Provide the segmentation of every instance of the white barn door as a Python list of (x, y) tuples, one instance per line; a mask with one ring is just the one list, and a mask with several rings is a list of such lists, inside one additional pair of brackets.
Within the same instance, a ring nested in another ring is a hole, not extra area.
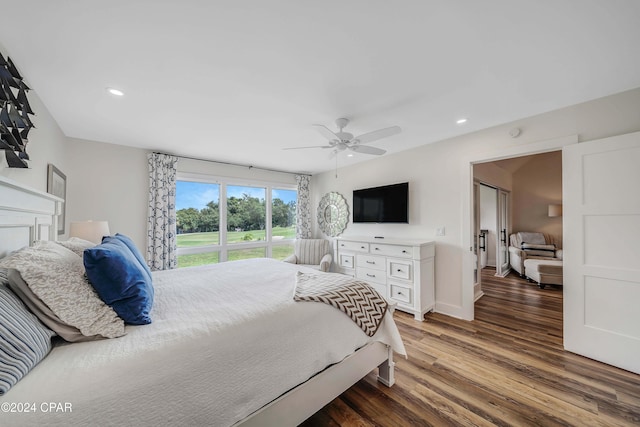
[(564, 349), (640, 374), (640, 132), (563, 147), (563, 175), (564, 283)]

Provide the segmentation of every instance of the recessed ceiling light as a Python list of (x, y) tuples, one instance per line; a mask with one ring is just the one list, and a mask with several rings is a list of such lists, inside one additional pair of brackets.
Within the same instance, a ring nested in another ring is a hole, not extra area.
[(458, 124), (463, 124), (467, 122), (467, 118), (462, 118), (460, 119), (459, 119), (455, 122)]
[(109, 93), (115, 96), (122, 96), (125, 94), (121, 90), (109, 87), (108, 86), (107, 90)]
[(350, 153), (349, 154), (348, 152), (347, 157), (354, 157), (354, 154)]

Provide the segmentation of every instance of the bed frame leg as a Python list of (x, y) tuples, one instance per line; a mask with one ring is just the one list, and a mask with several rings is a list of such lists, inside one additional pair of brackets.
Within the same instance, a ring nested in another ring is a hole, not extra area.
[(388, 346), (388, 359), (384, 362), (378, 366), (378, 375), (377, 380), (388, 387), (391, 387), (395, 382), (394, 371), (395, 363), (393, 360), (393, 350)]

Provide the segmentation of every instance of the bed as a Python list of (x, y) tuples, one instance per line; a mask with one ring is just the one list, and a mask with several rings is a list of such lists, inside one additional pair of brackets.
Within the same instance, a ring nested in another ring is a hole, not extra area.
[[(406, 354), (390, 311), (386, 312), (378, 330), (370, 337), (346, 315), (328, 304), (293, 301), (298, 272), (306, 274), (324, 274), (266, 258), (152, 273), (155, 296), (149, 325), (126, 325), (126, 335), (117, 338), (75, 343), (58, 342), (44, 359), (0, 398), (2, 425), (74, 425), (97, 424), (263, 426), (297, 425), (374, 369), (378, 369), (378, 379), (390, 387), (393, 383), (393, 351)], [(53, 196), (26, 188), (3, 177), (0, 181), (0, 257), (35, 241), (56, 240), (56, 215), (61, 201)]]

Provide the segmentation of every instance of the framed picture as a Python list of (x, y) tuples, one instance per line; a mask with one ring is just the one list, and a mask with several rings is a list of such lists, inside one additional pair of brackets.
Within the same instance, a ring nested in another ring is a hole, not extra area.
[(60, 215), (58, 217), (58, 235), (65, 234), (66, 189), (66, 176), (57, 168), (52, 164), (48, 164), (47, 192), (63, 199)]

